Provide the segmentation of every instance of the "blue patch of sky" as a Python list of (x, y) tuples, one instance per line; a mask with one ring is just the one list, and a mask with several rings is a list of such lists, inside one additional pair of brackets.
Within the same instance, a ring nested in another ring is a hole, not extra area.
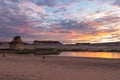
[[(108, 6), (104, 1), (103, 0), (99, 1), (98, 0), (90, 1), (82, 0), (81, 2), (72, 6), (71, 6), (62, 7), (68, 9), (64, 11), (59, 11), (60, 7), (50, 7), (48, 6), (45, 8), (46, 12), (51, 13), (51, 15), (54, 15), (50, 17), (52, 18), (50, 19), (54, 20), (58, 20), (63, 19), (65, 15), (70, 13), (71, 14), (78, 11), (78, 10), (84, 10), (82, 11), (80, 11), (82, 12), (77, 14), (79, 15), (75, 15), (80, 17), (94, 13), (98, 11), (102, 11), (103, 10), (107, 12), (108, 11), (111, 9), (111, 5)], [(111, 1), (107, 4), (110, 4), (114, 2), (114, 0), (109, 0)], [(57, 14), (53, 12), (57, 11), (58, 9), (58, 13)], [(63, 14), (63, 18), (62, 16), (58, 16), (60, 15)], [(87, 11), (84, 11), (85, 10), (83, 9), (87, 9)], [(103, 4), (105, 3), (105, 5)]]
[[(100, 4), (96, 1), (91, 1), (93, 2), (88, 1), (84, 0), (86, 1), (81, 1), (80, 3), (75, 5), (71, 7), (64, 7), (67, 8), (69, 12), (73, 12), (79, 10), (80, 9), (89, 8), (93, 11), (96, 11), (98, 8)], [(46, 9), (44, 9), (48, 12), (52, 12), (51, 13), (59, 9), (59, 8), (46, 7)]]
[(91, 1), (81, 1), (80, 3), (72, 7), (68, 8), (69, 13), (70, 12), (74, 12), (78, 10), (86, 9), (86, 8), (90, 9), (91, 12), (94, 12), (98, 10), (99, 6), (97, 5), (100, 4), (95, 1), (89, 2)]
[(58, 8), (46, 7), (45, 10), (47, 12), (53, 13), (54, 11), (58, 9)]

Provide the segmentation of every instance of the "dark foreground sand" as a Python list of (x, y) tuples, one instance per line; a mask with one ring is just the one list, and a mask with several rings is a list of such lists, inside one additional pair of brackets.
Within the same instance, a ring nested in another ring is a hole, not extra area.
[(2, 58), (0, 54), (0, 80), (120, 80), (120, 60), (118, 59), (115, 60), (111, 59), (98, 59), (82, 58), (78, 58), (60, 57), (47, 57), (43, 58), (42, 56), (26, 55), (18, 55), (12, 54), (7, 54), (4, 58), (3, 56)]

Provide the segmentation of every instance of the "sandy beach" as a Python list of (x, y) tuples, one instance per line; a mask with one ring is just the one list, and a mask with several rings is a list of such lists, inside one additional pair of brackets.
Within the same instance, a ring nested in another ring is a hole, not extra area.
[(35, 55), (37, 56), (30, 54), (32, 55), (24, 55), (10, 54), (6, 54), (4, 58), (1, 53), (0, 58), (0, 80), (120, 80), (120, 59), (106, 59), (88, 58), (74, 58), (68, 57), (50, 56), (43, 56)]

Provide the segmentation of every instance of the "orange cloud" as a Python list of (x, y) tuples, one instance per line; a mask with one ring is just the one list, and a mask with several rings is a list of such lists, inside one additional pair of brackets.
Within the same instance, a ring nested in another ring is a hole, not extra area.
[[(110, 33), (101, 31), (99, 32), (98, 32), (94, 34), (84, 34), (78, 33), (74, 35), (77, 37), (72, 39), (73, 40), (76, 42), (81, 42), (79, 41), (86, 42), (100, 42), (103, 37), (107, 36), (111, 36), (112, 35), (112, 31), (111, 33), (109, 32)], [(72, 38), (72, 36), (70, 37)]]

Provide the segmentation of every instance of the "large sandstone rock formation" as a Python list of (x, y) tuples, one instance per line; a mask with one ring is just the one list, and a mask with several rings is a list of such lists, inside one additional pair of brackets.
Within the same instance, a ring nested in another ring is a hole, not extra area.
[(24, 49), (24, 43), (22, 41), (20, 36), (15, 36), (14, 38), (10, 43), (10, 48), (13, 49), (19, 49), (17, 50), (21, 49)]

